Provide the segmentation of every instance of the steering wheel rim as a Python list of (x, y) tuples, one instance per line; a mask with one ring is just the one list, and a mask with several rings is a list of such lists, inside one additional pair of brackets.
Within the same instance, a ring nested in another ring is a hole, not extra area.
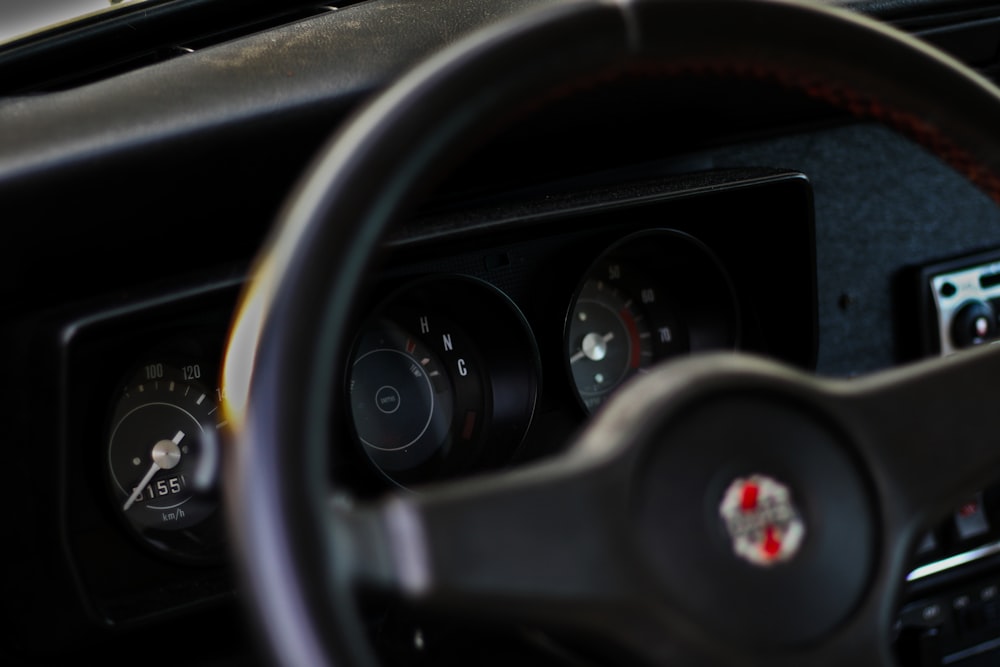
[[(864, 117), (883, 122), (924, 144), (1000, 203), (1000, 135), (992, 127), (1000, 113), (1000, 99), (989, 84), (956, 61), (903, 34), (848, 11), (791, 0), (694, 0), (614, 2), (582, 0), (546, 5), (480, 31), (424, 61), (371, 101), (333, 137), (300, 183), (256, 263), (236, 317), (224, 371), (227, 410), (234, 436), (226, 467), (226, 503), (240, 569), (268, 647), (282, 665), (375, 664), (353, 601), (353, 589), (363, 577), (375, 582), (397, 580), (399, 563), (384, 540), (367, 541), (349, 526), (356, 514), (331, 520), (330, 445), (337, 405), (343, 392), (338, 373), (348, 341), (341, 325), (353, 318), (366, 271), (373, 266), (385, 231), (485, 136), (534, 107), (627, 73), (666, 79), (690, 75), (771, 81)], [(691, 368), (691, 386), (716, 386), (717, 379), (801, 388), (811, 381), (754, 361), (731, 368)], [(834, 398), (842, 390), (819, 385), (811, 390), (832, 411), (859, 415)]]

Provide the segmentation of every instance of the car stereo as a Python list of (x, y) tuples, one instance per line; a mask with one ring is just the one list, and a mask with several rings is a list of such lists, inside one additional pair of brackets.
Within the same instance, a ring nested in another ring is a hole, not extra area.
[[(973, 496), (924, 536), (909, 572), (903, 602), (896, 624), (896, 648), (901, 664), (928, 667), (948, 664), (993, 665), (1000, 661), (1000, 539), (1000, 483)], [(920, 335), (919, 347), (906, 356), (925, 357), (947, 356), (967, 348), (1000, 342), (1000, 249), (948, 259), (918, 268), (908, 275), (916, 280), (907, 284), (917, 288), (917, 313)]]
[(923, 356), (948, 355), (965, 348), (998, 341), (1000, 334), (1000, 251), (959, 258), (925, 267), (921, 270), (921, 288), (925, 296), (921, 303), (923, 319)]

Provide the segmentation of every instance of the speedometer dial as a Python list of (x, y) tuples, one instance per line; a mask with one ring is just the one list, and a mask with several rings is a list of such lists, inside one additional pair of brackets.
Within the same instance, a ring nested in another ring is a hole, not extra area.
[(127, 526), (147, 544), (168, 556), (188, 560), (214, 559), (220, 556), (223, 532), (219, 523), (218, 504), (211, 487), (214, 482), (212, 460), (218, 456), (216, 430), (221, 425), (215, 390), (201, 383), (193, 369), (201, 369), (199, 363), (184, 368), (158, 362), (145, 363), (124, 388), (113, 412), (106, 453), (113, 504)]
[[(201, 453), (206, 418), (193, 399), (187, 407), (163, 390), (151, 387), (144, 397), (134, 390), (123, 402), (127, 412), (116, 425), (109, 447), (109, 462), (112, 478), (123, 501), (121, 508), (129, 520), (138, 525), (166, 530), (179, 530), (201, 522), (213, 508), (195, 500), (194, 483), (196, 462)], [(187, 393), (191, 387), (185, 386), (179, 390)]]

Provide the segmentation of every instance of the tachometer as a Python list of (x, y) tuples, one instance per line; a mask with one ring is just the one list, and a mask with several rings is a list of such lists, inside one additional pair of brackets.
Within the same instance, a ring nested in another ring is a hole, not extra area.
[(735, 346), (738, 340), (739, 318), (734, 291), (722, 266), (707, 247), (689, 235), (669, 230), (653, 230), (628, 237), (611, 247), (594, 262), (583, 277), (571, 303), (565, 324), (565, 350), (568, 369), (575, 393), (586, 411), (593, 412), (624, 382), (659, 361), (695, 350)]
[[(623, 288), (599, 278), (590, 278), (584, 282), (569, 318), (567, 339), (570, 368), (575, 386), (585, 406), (591, 410), (597, 407), (607, 395), (633, 374), (651, 365), (655, 359), (687, 350), (686, 335), (669, 308), (640, 307), (639, 300)], [(641, 288), (640, 292), (650, 299), (654, 298), (650, 288)]]

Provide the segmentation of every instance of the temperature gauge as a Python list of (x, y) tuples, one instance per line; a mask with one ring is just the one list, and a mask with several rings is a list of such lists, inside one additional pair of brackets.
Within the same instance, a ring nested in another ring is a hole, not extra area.
[[(459, 412), (468, 428), (457, 439), (471, 442), (484, 413), (484, 389), (477, 365), (467, 361), (465, 356), (455, 356), (458, 365), (454, 374), (444, 367), (438, 354), (419, 337), (386, 320), (380, 320), (369, 327), (359, 343), (351, 369), (349, 389), (351, 413), (357, 436), (371, 458), (385, 471), (404, 470), (419, 467), (452, 442), (454, 414)], [(454, 332), (445, 334), (454, 350)], [(452, 387), (460, 382), (462, 390), (456, 394)]]
[(388, 294), (360, 329), (346, 370), (347, 412), (354, 438), (368, 460), (389, 480), (404, 487), (506, 465), (517, 448), (533, 415), (538, 388), (538, 352), (526, 322), (514, 303), (496, 288), (477, 279), (460, 275), (418, 279)]

